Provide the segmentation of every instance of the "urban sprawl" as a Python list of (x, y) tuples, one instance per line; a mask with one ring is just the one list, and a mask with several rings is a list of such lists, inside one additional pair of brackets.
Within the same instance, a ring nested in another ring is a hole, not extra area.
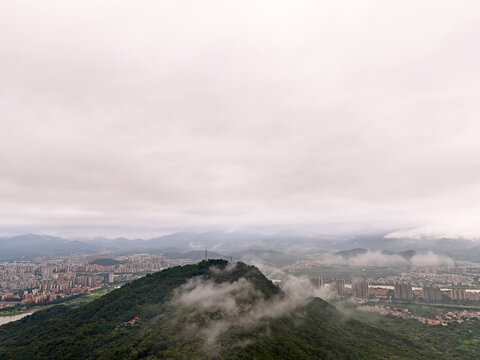
[(0, 264), (0, 309), (56, 302), (70, 297), (99, 289), (105, 286), (118, 286), (153, 272), (159, 271), (166, 268), (191, 262), (187, 259), (177, 260), (168, 259), (160, 255), (136, 254), (129, 256), (115, 257), (114, 264), (100, 264), (103, 260), (112, 261), (112, 259), (105, 259), (105, 255), (73, 256), (46, 260), (39, 257), (31, 262), (10, 262)]

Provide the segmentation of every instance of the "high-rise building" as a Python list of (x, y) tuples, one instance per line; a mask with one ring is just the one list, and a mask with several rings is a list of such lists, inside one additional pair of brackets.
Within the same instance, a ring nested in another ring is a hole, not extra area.
[(53, 268), (49, 266), (44, 266), (46, 267), (42, 267), (41, 270), (42, 278), (45, 279), (50, 279), (52, 276), (53, 272)]
[(110, 272), (108, 275), (108, 281), (109, 283), (113, 283), (115, 278), (115, 276), (113, 272)]
[(368, 298), (369, 295), (368, 290), (368, 282), (365, 280), (359, 279), (352, 281), (352, 287), (351, 285), (352, 291), (352, 296), (359, 298)]
[(450, 294), (451, 299), (453, 300), (464, 301), (467, 299), (466, 290), (464, 289), (451, 289)]
[(165, 256), (161, 255), (157, 255), (159, 256), (152, 256), (151, 258), (151, 262), (155, 264), (159, 264), (164, 262), (165, 260)]
[(324, 286), (324, 282), (322, 277), (316, 276), (312, 277), (310, 277), (310, 280), (313, 285), (317, 288)]
[(422, 289), (422, 295), (424, 300), (428, 302), (437, 302), (441, 301), (441, 291), (439, 287), (437, 286), (423, 286)]
[(394, 285), (394, 295), (397, 300), (411, 300), (413, 297), (412, 287), (410, 283), (400, 283), (396, 282)]
[(466, 273), (466, 269), (465, 267), (461, 267), (455, 266), (457, 267), (449, 267), (447, 268), (447, 272), (455, 274), (464, 274)]
[(330, 284), (330, 290), (339, 295), (343, 296), (345, 293), (345, 280), (343, 279), (333, 279), (331, 283)]

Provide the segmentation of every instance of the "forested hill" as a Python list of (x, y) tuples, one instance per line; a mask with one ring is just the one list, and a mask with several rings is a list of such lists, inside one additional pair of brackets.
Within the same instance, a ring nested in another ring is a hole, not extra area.
[(317, 297), (306, 301), (282, 291), (271, 283), (257, 268), (241, 263), (231, 264), (222, 260), (211, 260), (192, 265), (171, 268), (134, 281), (92, 302), (75, 309), (58, 306), (38, 312), (19, 321), (0, 327), (0, 359), (371, 359), (428, 359), (433, 358), (419, 347), (379, 329), (344, 316), (332, 306)]

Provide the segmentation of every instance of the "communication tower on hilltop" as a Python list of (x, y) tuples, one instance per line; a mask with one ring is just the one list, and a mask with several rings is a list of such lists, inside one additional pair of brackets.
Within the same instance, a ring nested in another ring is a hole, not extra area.
[(205, 248), (205, 261), (209, 260), (208, 259), (207, 245)]

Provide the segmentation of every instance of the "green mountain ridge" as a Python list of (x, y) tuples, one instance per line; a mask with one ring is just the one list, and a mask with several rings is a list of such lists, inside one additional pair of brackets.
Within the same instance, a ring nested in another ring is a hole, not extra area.
[(76, 309), (71, 309), (61, 305), (37, 312), (21, 320), (0, 327), (0, 359), (9, 359), (386, 359), (429, 359), (434, 358), (419, 345), (370, 325), (348, 317), (320, 298), (302, 298), (293, 296), (274, 285), (255, 267), (241, 263), (231, 264), (223, 260), (211, 260), (192, 265), (176, 267), (143, 277)]

